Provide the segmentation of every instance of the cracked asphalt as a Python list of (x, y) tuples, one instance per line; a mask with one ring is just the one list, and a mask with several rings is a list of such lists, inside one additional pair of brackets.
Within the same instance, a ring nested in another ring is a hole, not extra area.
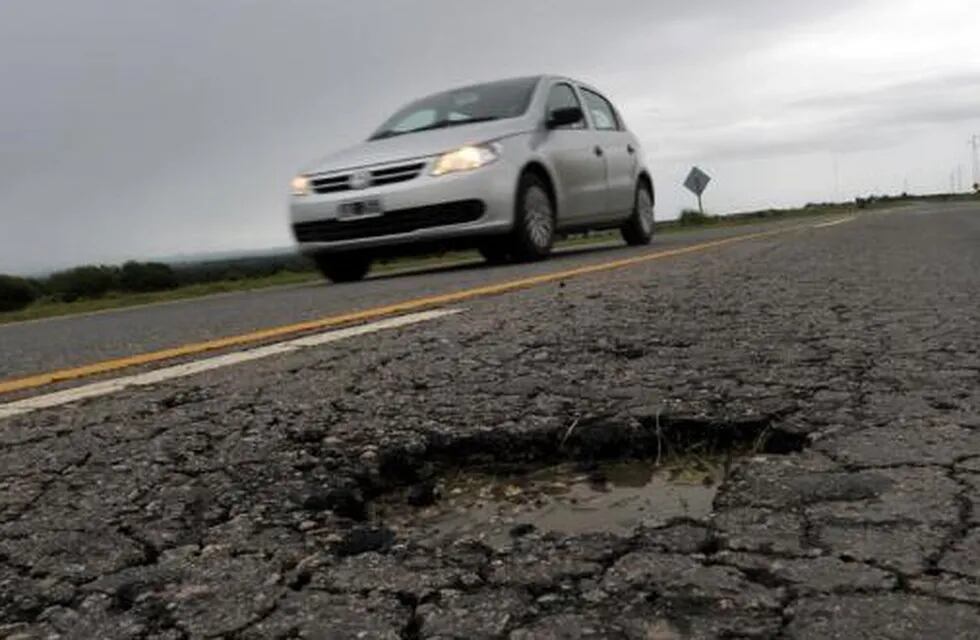
[[(748, 638), (822, 639), (977, 638), (980, 630), (980, 206), (918, 206), (862, 215), (848, 224), (795, 231), (468, 303), (461, 315), (0, 422), (0, 637), (143, 639), (599, 639)], [(651, 523), (624, 534), (566, 535), (527, 530), (499, 549), (468, 538), (435, 544), (422, 528), (393, 530), (370, 516), (371, 500), (466, 466), (646, 456), (665, 434), (678, 441), (759, 432), (769, 435), (769, 446), (735, 463), (707, 518)]]

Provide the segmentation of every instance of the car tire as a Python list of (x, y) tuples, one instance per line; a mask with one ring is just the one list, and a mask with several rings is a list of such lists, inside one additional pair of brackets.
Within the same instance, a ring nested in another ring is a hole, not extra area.
[(517, 259), (525, 261), (542, 260), (550, 254), (554, 245), (556, 220), (554, 203), (548, 186), (544, 180), (534, 173), (528, 172), (522, 176), (518, 186), (515, 207), (514, 229), (511, 241), (510, 253)]
[(629, 246), (641, 246), (650, 244), (654, 234), (655, 219), (654, 212), (654, 198), (650, 188), (646, 183), (642, 182), (637, 185), (635, 197), (633, 213), (622, 227), (621, 232), (624, 239)]
[(369, 255), (358, 253), (337, 253), (335, 254), (321, 254), (314, 256), (314, 261), (321, 274), (332, 282), (337, 283), (355, 282), (363, 279), (370, 270), (372, 259)]

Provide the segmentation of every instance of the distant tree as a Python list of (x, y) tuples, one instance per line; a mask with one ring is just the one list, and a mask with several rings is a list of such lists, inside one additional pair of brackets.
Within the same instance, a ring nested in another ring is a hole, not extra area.
[(0, 275), (0, 312), (7, 311), (13, 311), (23, 309), (35, 301), (40, 296), (39, 292), (29, 280), (13, 276), (5, 275)]
[(109, 291), (117, 286), (119, 278), (119, 269), (114, 267), (87, 265), (52, 274), (46, 284), (47, 288), (60, 299), (67, 302), (71, 302), (81, 298), (95, 298), (102, 297)]
[(978, 182), (973, 184), (973, 188), (975, 192), (975, 193), (980, 194), (980, 182)]
[(177, 276), (171, 267), (162, 263), (142, 263), (131, 261), (122, 266), (119, 276), (119, 285), (124, 290), (134, 292), (150, 292), (166, 290), (176, 288), (179, 284)]

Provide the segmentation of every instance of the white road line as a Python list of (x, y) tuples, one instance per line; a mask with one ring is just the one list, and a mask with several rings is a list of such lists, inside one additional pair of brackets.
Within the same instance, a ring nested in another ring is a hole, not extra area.
[(0, 405), (0, 420), (11, 417), (77, 402), (86, 399), (113, 394), (131, 387), (148, 386), (201, 373), (322, 345), (380, 331), (408, 326), (460, 313), (462, 309), (446, 309), (416, 313), (347, 328), (325, 332), (283, 342), (216, 356), (142, 373), (94, 383), (48, 394), (28, 398)]
[(814, 225), (813, 228), (825, 228), (834, 226), (850, 222), (856, 219), (856, 215), (851, 217), (845, 218), (825, 223)]

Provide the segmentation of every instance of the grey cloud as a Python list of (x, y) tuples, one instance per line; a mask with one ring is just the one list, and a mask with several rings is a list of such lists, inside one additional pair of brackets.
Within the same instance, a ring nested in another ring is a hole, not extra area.
[(791, 106), (801, 108), (852, 108), (862, 106), (890, 105), (907, 101), (910, 97), (934, 99), (942, 99), (949, 93), (970, 93), (975, 99), (980, 93), (980, 73), (957, 73), (934, 77), (930, 77), (908, 82), (894, 83), (861, 91), (850, 91), (812, 97), (792, 102)]
[(980, 73), (956, 74), (924, 79), (913, 82), (898, 83), (862, 92), (851, 92), (808, 99), (792, 104), (790, 108), (819, 111), (846, 116), (853, 126), (865, 126), (871, 123), (881, 126), (910, 127), (920, 125), (945, 124), (974, 120), (980, 115), (978, 97), (980, 93)]
[(655, 111), (647, 114), (651, 119), (658, 119), (666, 129), (685, 133), (670, 141), (672, 158), (689, 159), (705, 155), (716, 159), (753, 158), (819, 152), (845, 153), (872, 150), (895, 144), (917, 131), (931, 127), (962, 123), (968, 125), (980, 118), (976, 99), (980, 92), (980, 73), (942, 76), (855, 91), (828, 94), (772, 105), (764, 112), (742, 113), (676, 114), (664, 116)]

